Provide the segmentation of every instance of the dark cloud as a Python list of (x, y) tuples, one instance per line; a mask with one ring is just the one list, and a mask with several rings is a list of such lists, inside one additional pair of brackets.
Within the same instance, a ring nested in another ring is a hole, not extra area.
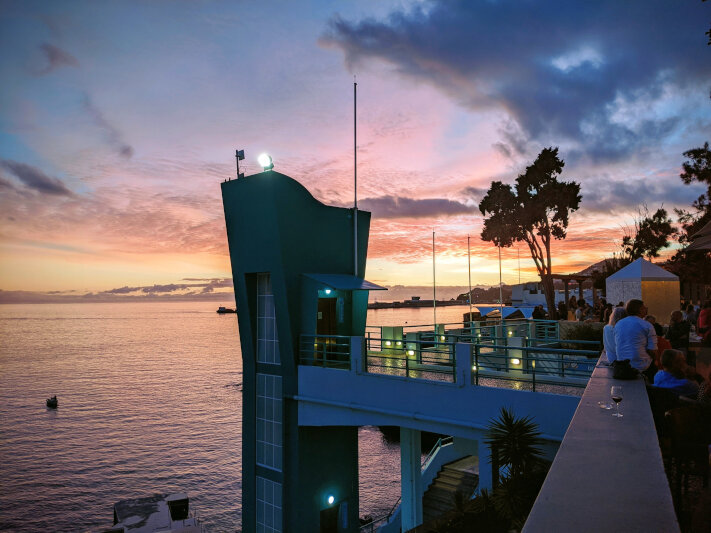
[(11, 160), (3, 159), (0, 163), (1, 166), (10, 172), (28, 187), (45, 194), (70, 196), (74, 194), (64, 185), (62, 181), (56, 178), (52, 178), (48, 176), (38, 168), (22, 163)]
[(468, 197), (470, 197), (476, 201), (480, 200), (485, 196), (489, 189), (478, 187), (471, 186), (467, 187), (463, 190), (463, 194)]
[(133, 287), (123, 286), (125, 287), (110, 289), (112, 290), (102, 291), (103, 294), (127, 294), (138, 291), (142, 288), (140, 287)]
[(670, 208), (676, 206), (689, 206), (704, 190), (703, 186), (696, 184), (685, 186), (676, 181), (670, 180), (658, 180), (654, 178), (648, 178), (644, 180), (633, 181), (629, 180), (624, 182), (608, 180), (604, 178), (594, 178), (582, 183), (582, 200), (581, 205), (588, 210), (606, 213), (623, 210), (635, 209), (644, 203), (654, 210), (662, 204)]
[(414, 199), (394, 196), (385, 196), (374, 198), (366, 198), (359, 201), (359, 208), (370, 211), (374, 217), (383, 218), (417, 218), (456, 215), (473, 212), (473, 207), (453, 200), (436, 198), (432, 199)]
[(354, 65), (365, 60), (380, 59), (394, 66), (399, 72), (434, 85), (470, 109), (504, 108), (515, 122), (516, 128), (505, 127), (502, 132), (505, 142), (495, 146), (506, 155), (522, 153), (528, 140), (560, 143), (564, 138), (578, 141), (592, 160), (615, 160), (667, 137), (684, 126), (679, 120), (657, 112), (645, 104), (662, 98), (668, 88), (699, 90), (705, 97), (711, 67), (704, 39), (710, 7), (699, 2), (671, 2), (667, 0), (534, 2), (449, 0), (433, 0), (421, 8), (393, 12), (386, 20), (366, 19), (354, 22), (335, 17), (321, 41), (343, 50), (347, 64)]
[(141, 288), (142, 292), (147, 294), (162, 293), (169, 293), (188, 288), (191, 285), (183, 284), (167, 284), (165, 285), (157, 285), (149, 286)]
[(0, 176), (0, 190), (5, 189), (15, 190), (15, 186), (10, 181), (6, 179), (2, 176)]
[(46, 74), (51, 72), (54, 70), (63, 66), (78, 67), (79, 63), (76, 58), (64, 50), (54, 45), (48, 43), (44, 43), (39, 46), (46, 56), (47, 62), (47, 66), (42, 70), (41, 74)]
[(116, 150), (119, 155), (129, 160), (133, 156), (134, 148), (124, 141), (121, 134), (117, 128), (106, 119), (101, 110), (96, 107), (90, 98), (87, 95), (84, 100), (84, 107), (87, 112), (92, 118), (97, 126), (103, 130), (107, 141), (112, 148)]
[[(200, 294), (206, 294), (214, 292), (215, 289), (220, 288), (233, 287), (232, 280), (228, 278), (187, 278), (182, 281), (198, 281), (202, 283), (178, 283), (147, 286), (132, 287), (126, 286), (100, 292), (106, 295), (114, 294), (115, 295), (122, 294), (141, 293), (149, 295), (172, 293), (194, 288), (202, 288)], [(198, 293), (189, 293), (193, 295)]]

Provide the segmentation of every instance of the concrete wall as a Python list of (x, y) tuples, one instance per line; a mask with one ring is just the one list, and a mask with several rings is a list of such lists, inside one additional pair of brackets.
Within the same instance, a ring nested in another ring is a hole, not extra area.
[[(600, 367), (595, 369), (523, 530), (528, 533), (568, 531), (582, 533), (643, 531), (673, 533), (679, 531), (644, 382), (641, 377), (636, 380), (627, 381), (613, 380), (610, 367)], [(611, 415), (613, 411), (599, 408), (598, 402), (609, 402), (611, 385), (622, 385), (624, 393), (621, 409), (624, 417), (619, 420)]]
[[(296, 394), (300, 333), (315, 333), (318, 284), (307, 282), (304, 273), (353, 274), (353, 210), (328, 206), (319, 202), (298, 182), (278, 172), (270, 171), (222, 183), (223, 203), (237, 307), (243, 363), (242, 517), (244, 531), (256, 531), (256, 475), (282, 485), (282, 522), (278, 525), (280, 531), (318, 531), (319, 513), (325, 506), (318, 496), (324, 487), (320, 476), (326, 472), (349, 492), (337, 496), (348, 503), (349, 531), (356, 531), (358, 526), (357, 431), (353, 428), (320, 428), (317, 432), (298, 427), (296, 404), (286, 399)], [(282, 377), (282, 421), (283, 465), (281, 470), (269, 468), (256, 462), (256, 392), (255, 381), (257, 373)], [(258, 273), (270, 273), (276, 317), (276, 326), (281, 365), (257, 362), (256, 345), (257, 319), (256, 277)], [(343, 330), (344, 335), (364, 335), (367, 298), (366, 294), (351, 298), (353, 309)], [(370, 213), (358, 211), (358, 272), (362, 277), (365, 271)], [(313, 476), (304, 471), (305, 465), (319, 469)]]
[(481, 439), (489, 421), (498, 416), (501, 407), (511, 407), (518, 416), (532, 416), (547, 440), (561, 441), (580, 399), (570, 396), (478, 386), (460, 386), (456, 384), (373, 374), (359, 374), (355, 372), (316, 367), (301, 367), (299, 373), (299, 424), (303, 426), (346, 425), (393, 425), (445, 434), (477, 441)]

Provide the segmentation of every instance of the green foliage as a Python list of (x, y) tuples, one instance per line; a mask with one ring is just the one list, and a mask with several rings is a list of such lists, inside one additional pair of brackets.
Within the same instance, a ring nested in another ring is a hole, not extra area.
[(646, 206), (641, 214), (643, 217), (635, 221), (635, 236), (625, 235), (622, 240), (622, 249), (625, 257), (631, 261), (641, 257), (654, 258), (659, 256), (660, 250), (669, 246), (669, 238), (675, 234), (675, 230), (665, 208), (660, 208), (651, 216), (647, 215)]
[[(701, 147), (686, 151), (683, 155), (689, 159), (683, 163), (683, 171), (680, 175), (681, 180), (686, 184), (697, 182), (707, 184), (708, 188), (706, 193), (701, 195), (692, 205), (692, 211), (680, 210), (675, 210), (681, 228), (678, 239), (680, 244), (687, 245), (691, 242), (691, 237), (711, 220), (711, 152), (708, 141)], [(711, 283), (711, 252), (701, 250), (687, 251), (682, 247), (671, 259), (666, 266), (669, 270), (678, 275), (682, 282)]]
[(542, 455), (539, 446), (543, 444), (537, 424), (529, 417), (517, 418), (511, 409), (501, 407), (499, 418), (490, 420), (485, 441), (497, 454), (501, 465), (507, 469), (509, 477), (516, 479), (533, 470), (540, 462)]
[(682, 154), (689, 160), (682, 163), (683, 171), (680, 176), (683, 182), (688, 185), (695, 181), (703, 184), (707, 184), (708, 188), (707, 193), (699, 197), (695, 202), (693, 206), (697, 209), (707, 211), (711, 200), (711, 150), (709, 150), (709, 143), (705, 142), (703, 147), (695, 148), (687, 151)]
[(508, 474), (502, 477), (493, 492), (482, 490), (478, 496), (469, 502), (459, 503), (456, 511), (427, 524), (428, 531), (453, 533), (477, 531), (492, 533), (509, 533), (512, 529), (520, 530), (525, 522), (546, 476), (549, 464), (542, 460), (539, 448), (543, 441), (537, 426), (530, 417), (516, 418), (511, 410), (502, 407), (498, 418), (490, 420), (487, 433), (487, 443), (498, 450), (499, 459), (506, 467)]
[[(561, 328), (561, 339), (571, 340), (576, 340), (595, 341), (599, 343), (598, 349), (601, 349), (603, 340), (603, 331), (602, 327), (586, 323), (578, 323), (576, 324), (567, 324), (565, 329)], [(575, 343), (576, 342), (561, 342), (560, 347), (564, 349), (579, 350), (592, 350), (596, 349), (594, 346)]]
[(497, 247), (509, 247), (515, 242), (524, 242), (528, 245), (543, 284), (549, 309), (555, 312), (550, 249), (552, 239), (565, 239), (570, 213), (578, 209), (581, 200), (579, 183), (558, 181), (558, 178), (565, 164), (563, 160), (558, 158), (558, 148), (545, 148), (540, 153), (532, 165), (528, 166), (523, 174), (517, 177), (515, 187), (498, 181), (493, 182), (479, 206), (480, 211), (485, 217), (481, 238), (494, 243)]

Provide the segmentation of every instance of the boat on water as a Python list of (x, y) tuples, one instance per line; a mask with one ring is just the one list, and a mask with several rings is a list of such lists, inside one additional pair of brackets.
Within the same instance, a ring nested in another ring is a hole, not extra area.
[(223, 306), (220, 306), (216, 312), (219, 314), (223, 314), (236, 313), (236, 310), (232, 308), (228, 308)]
[(188, 496), (182, 492), (172, 494), (155, 494), (151, 496), (131, 499), (121, 500), (114, 505), (114, 523), (112, 527), (102, 530), (103, 533), (203, 533), (204, 529), (196, 515), (190, 512)]
[(55, 409), (58, 407), (58, 401), (56, 395), (46, 400), (46, 405), (48, 408)]

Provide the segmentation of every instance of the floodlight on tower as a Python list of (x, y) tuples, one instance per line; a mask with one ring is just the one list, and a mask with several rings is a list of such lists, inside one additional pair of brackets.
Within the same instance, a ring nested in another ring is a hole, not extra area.
[(272, 158), (268, 155), (269, 154), (263, 153), (258, 157), (258, 162), (265, 172), (266, 171), (273, 169), (274, 166)]

